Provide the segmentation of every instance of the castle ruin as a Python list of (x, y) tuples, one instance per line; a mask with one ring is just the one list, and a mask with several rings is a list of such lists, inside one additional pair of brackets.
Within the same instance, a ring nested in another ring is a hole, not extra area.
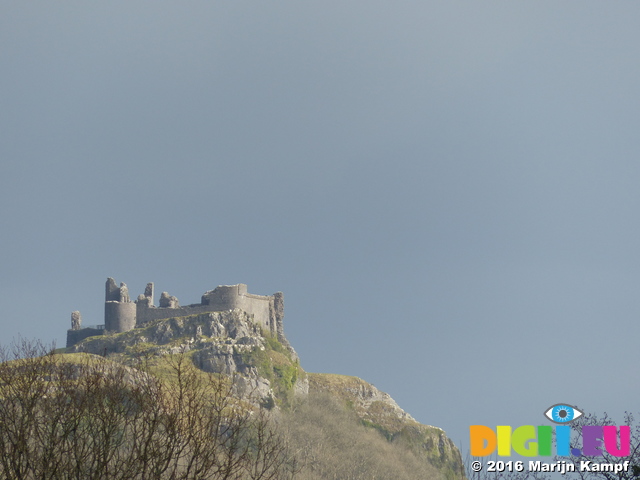
[(108, 278), (106, 282), (104, 324), (82, 328), (80, 311), (72, 312), (72, 328), (67, 331), (67, 348), (68, 348), (91, 336), (123, 332), (142, 327), (152, 321), (212, 312), (240, 309), (253, 316), (253, 320), (281, 341), (285, 341), (283, 329), (284, 306), (283, 293), (278, 292), (270, 296), (257, 295), (248, 293), (247, 284), (222, 285), (204, 293), (199, 304), (180, 306), (177, 298), (162, 291), (158, 306), (154, 306), (154, 283), (148, 283), (143, 294), (139, 295), (136, 301), (131, 301), (126, 284), (121, 283), (119, 287), (113, 278)]

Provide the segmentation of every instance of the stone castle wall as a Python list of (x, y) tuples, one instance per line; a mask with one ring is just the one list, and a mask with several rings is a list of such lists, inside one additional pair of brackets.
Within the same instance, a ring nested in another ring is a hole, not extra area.
[(247, 284), (217, 286), (214, 290), (208, 291), (202, 295), (201, 303), (183, 306), (179, 306), (178, 299), (164, 292), (160, 299), (160, 306), (156, 307), (153, 303), (153, 295), (154, 287), (152, 283), (147, 284), (144, 294), (141, 294), (135, 302), (130, 301), (127, 285), (122, 282), (118, 288), (114, 278), (107, 278), (105, 293), (105, 319), (104, 330), (93, 328), (80, 328), (80, 312), (72, 313), (72, 329), (67, 332), (67, 348), (88, 337), (108, 333), (119, 333), (143, 326), (155, 320), (212, 312), (240, 309), (253, 316), (253, 320), (281, 341), (287, 344), (283, 329), (284, 304), (282, 291), (270, 296), (263, 296), (248, 293)]
[(69, 348), (83, 340), (90, 337), (99, 335), (103, 335), (104, 331), (103, 329), (88, 327), (90, 328), (75, 329), (77, 330), (71, 329), (67, 331), (67, 338), (66, 347)]
[(275, 317), (274, 296), (261, 296), (247, 293), (247, 285), (243, 284), (229, 286), (219, 286), (215, 289), (204, 293), (200, 304), (174, 307), (154, 307), (150, 301), (141, 298), (137, 301), (136, 316), (136, 326), (140, 327), (154, 320), (211, 312), (240, 309), (252, 315), (255, 322), (260, 324), (271, 333), (277, 334), (277, 322)]

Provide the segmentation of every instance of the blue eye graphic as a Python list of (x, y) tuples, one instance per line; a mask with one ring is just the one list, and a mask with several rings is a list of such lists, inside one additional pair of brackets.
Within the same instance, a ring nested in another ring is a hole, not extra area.
[(566, 424), (571, 422), (584, 414), (581, 411), (575, 407), (565, 404), (557, 404), (550, 407), (544, 414), (548, 419), (555, 423), (562, 424)]

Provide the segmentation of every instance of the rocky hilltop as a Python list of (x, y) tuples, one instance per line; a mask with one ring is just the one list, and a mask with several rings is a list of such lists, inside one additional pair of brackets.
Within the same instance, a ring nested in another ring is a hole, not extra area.
[[(300, 366), (298, 355), (282, 335), (272, 335), (246, 311), (235, 309), (221, 312), (211, 312), (151, 321), (141, 327), (118, 333), (109, 332), (85, 339), (67, 349), (69, 353), (85, 352), (103, 356), (127, 364), (142, 358), (155, 358), (170, 354), (183, 353), (189, 356), (195, 366), (203, 371), (235, 376), (239, 396), (250, 397), (283, 417), (296, 418), (291, 429), (301, 443), (308, 442), (307, 450), (321, 457), (317, 450), (330, 439), (314, 439), (316, 435), (326, 435), (327, 423), (340, 416), (345, 417), (333, 427), (339, 429), (349, 425), (348, 435), (360, 432), (359, 436), (328, 456), (344, 454), (349, 458), (346, 462), (352, 464), (357, 455), (344, 453), (362, 441), (363, 459), (359, 478), (368, 478), (367, 468), (377, 462), (386, 462), (389, 455), (400, 455), (399, 466), (376, 465), (377, 473), (388, 468), (396, 478), (422, 478), (426, 475), (451, 480), (465, 478), (460, 452), (441, 429), (419, 423), (397, 405), (390, 396), (362, 379), (340, 375), (307, 373)], [(329, 468), (346, 468), (327, 465), (318, 460), (316, 466), (299, 478), (333, 478)], [(324, 410), (328, 412), (324, 421), (316, 417)], [(404, 477), (398, 468), (411, 470)]]

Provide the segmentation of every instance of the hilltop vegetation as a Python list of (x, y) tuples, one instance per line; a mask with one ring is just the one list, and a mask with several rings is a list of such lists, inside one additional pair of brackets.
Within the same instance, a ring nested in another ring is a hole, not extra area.
[(25, 343), (13, 354), (5, 350), (0, 369), (0, 431), (4, 432), (0, 446), (0, 478), (242, 479), (440, 479), (453, 480), (465, 478), (460, 454), (441, 429), (419, 424), (387, 395), (361, 379), (337, 375), (305, 373), (294, 350), (261, 330), (244, 311), (228, 311), (155, 321), (141, 329), (86, 339), (66, 354), (46, 353)]
[(229, 377), (200, 372), (184, 354), (168, 355), (148, 366), (142, 364), (136, 369), (90, 354), (60, 355), (25, 344), (9, 358), (5, 350), (0, 368), (0, 478), (21, 480), (46, 479), (277, 479), (292, 479), (297, 467), (286, 440), (274, 427), (263, 409), (255, 407), (234, 395), (234, 382)]

